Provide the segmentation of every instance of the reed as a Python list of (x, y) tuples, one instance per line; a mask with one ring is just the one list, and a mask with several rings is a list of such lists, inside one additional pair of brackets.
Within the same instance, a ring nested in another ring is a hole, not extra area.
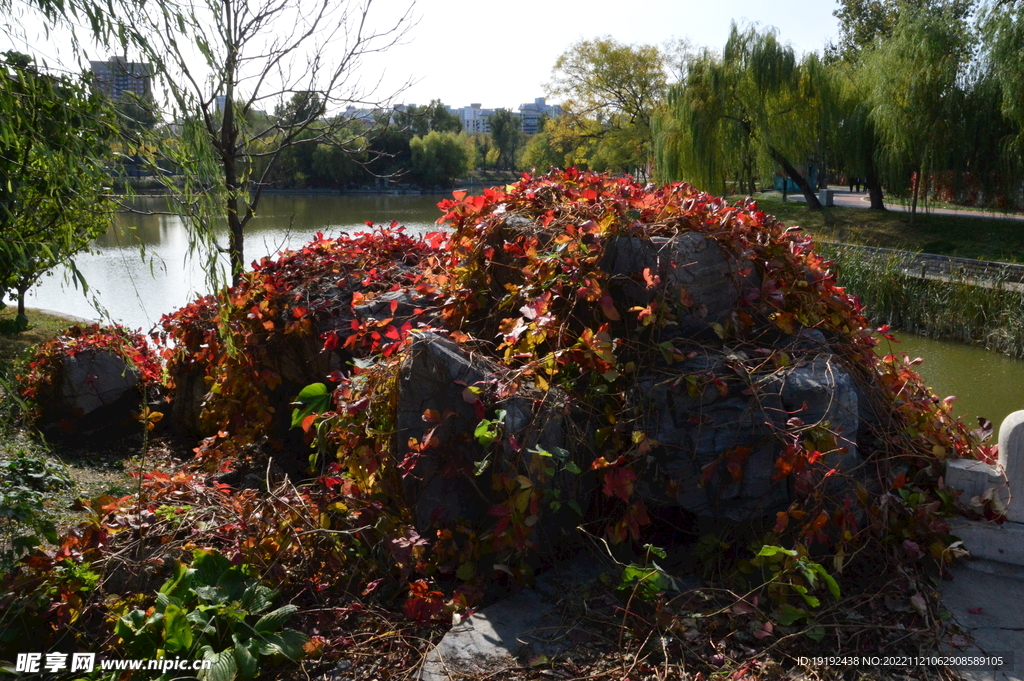
[(833, 269), (840, 285), (859, 298), (866, 307), (867, 316), (874, 322), (927, 337), (984, 346), (988, 349), (1016, 357), (1024, 357), (1024, 293), (1019, 285), (998, 279), (976, 282), (956, 273), (944, 279), (922, 278), (909, 267), (907, 257), (900, 254), (868, 254), (859, 249), (845, 248), (841, 244), (828, 243), (819, 245), (819, 251), (834, 262)]

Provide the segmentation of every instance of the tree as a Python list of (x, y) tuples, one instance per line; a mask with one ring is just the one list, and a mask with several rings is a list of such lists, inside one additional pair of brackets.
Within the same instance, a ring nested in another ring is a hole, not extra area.
[(424, 185), (430, 186), (439, 185), (450, 187), (455, 179), (465, 176), (470, 168), (472, 142), (465, 136), (459, 133), (433, 130), (424, 137), (414, 136), (410, 142), (413, 175)]
[(880, 149), (880, 144), (871, 113), (871, 104), (868, 97), (870, 86), (862, 70), (851, 64), (845, 64), (842, 69), (833, 71), (832, 123), (829, 127), (828, 135), (833, 158), (838, 167), (849, 177), (863, 178), (869, 195), (871, 210), (885, 210), (882, 186), (879, 173), (877, 157)]
[(522, 124), (520, 118), (509, 110), (500, 108), (488, 118), (493, 144), (498, 153), (495, 165), (499, 168), (508, 169), (515, 167), (516, 155), (523, 142), (523, 135), (521, 129)]
[[(592, 40), (582, 40), (569, 47), (556, 61), (547, 90), (551, 97), (564, 97), (565, 123), (580, 135), (598, 140), (609, 137), (609, 148), (599, 152), (600, 143), (591, 148), (602, 160), (595, 164), (622, 170), (644, 169), (653, 158), (651, 120), (664, 95), (667, 63), (664, 53), (656, 46), (621, 44), (609, 36)], [(677, 45), (675, 52), (682, 55), (686, 50)]]
[(0, 169), (0, 301), (11, 290), (17, 295), (19, 323), (25, 324), (24, 294), (44, 273), (62, 264), (73, 264), (74, 255), (88, 248), (89, 241), (105, 232), (110, 223), (111, 204), (104, 197), (104, 182), (109, 180), (105, 165), (115, 129), (113, 114), (104, 98), (82, 79), (43, 72), (26, 56), (8, 51), (0, 61)]
[(890, 38), (864, 55), (864, 68), (871, 85), (869, 96), (872, 122), (881, 142), (882, 167), (890, 186), (898, 190), (906, 185), (907, 178), (913, 175), (911, 217), (914, 221), (921, 186), (927, 171), (943, 167), (943, 155), (956, 137), (964, 99), (959, 83), (963, 67), (971, 56), (971, 36), (963, 19), (958, 20), (958, 3), (952, 3), (948, 12), (936, 11), (934, 7), (911, 10), (904, 8)]
[[(341, 112), (347, 104), (365, 103), (372, 94), (361, 90), (355, 74), (365, 54), (386, 50), (402, 37), (410, 22), (408, 12), (380, 31), (370, 28), (370, 0), (359, 3), (342, 0), (255, 0), (202, 0), (180, 8), (164, 3), (152, 12), (137, 13), (131, 36), (151, 62), (155, 63), (182, 134), (166, 151), (183, 171), (184, 190), (169, 182), (187, 216), (195, 249), (206, 247), (212, 277), (216, 277), (216, 253), (226, 250), (217, 242), (217, 223), (227, 222), (229, 267), (236, 283), (244, 267), (244, 235), (276, 164), (286, 150), (299, 146), (335, 145), (358, 153), (363, 135), (341, 136), (351, 128)], [(281, 114), (263, 122), (255, 114), (269, 103), (278, 105)], [(386, 108), (383, 102), (371, 102), (377, 108)]]
[(972, 12), (978, 0), (840, 0), (840, 7), (832, 12), (839, 21), (840, 34), (838, 42), (827, 45), (825, 51), (825, 61), (830, 63), (840, 60), (850, 63), (855, 62), (865, 49), (884, 41), (891, 36), (904, 10), (915, 11), (940, 12), (956, 23), (962, 23)]
[(734, 24), (721, 56), (707, 50), (690, 64), (686, 80), (670, 88), (667, 110), (658, 123), (658, 172), (666, 179), (686, 179), (704, 187), (725, 190), (731, 180), (743, 192), (755, 192), (757, 177), (769, 175), (776, 165), (799, 187), (811, 209), (821, 208), (813, 189), (790, 159), (808, 159), (813, 153), (823, 132), (823, 115), (827, 84), (819, 59), (813, 54), (798, 62), (792, 48), (780, 43), (774, 30), (759, 32), (754, 26), (742, 31)]
[(1024, 168), (1024, 3), (1019, 0), (998, 0), (988, 4), (981, 13), (979, 23), (985, 43), (982, 58), (987, 73), (999, 88), (999, 102), (1000, 110), (1005, 119), (1015, 127), (1015, 132), (1009, 134), (1006, 140), (1005, 155), (1010, 164), (1018, 169)]

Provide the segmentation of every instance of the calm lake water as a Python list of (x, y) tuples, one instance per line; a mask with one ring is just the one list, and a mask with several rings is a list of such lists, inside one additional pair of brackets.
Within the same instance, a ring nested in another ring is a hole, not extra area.
[[(71, 283), (63, 270), (45, 278), (26, 295), (27, 306), (53, 310), (92, 319), (100, 316), (92, 303), (96, 299), (111, 318), (133, 328), (148, 330), (158, 323), (162, 315), (181, 307), (208, 289), (201, 261), (188, 257), (189, 241), (185, 228), (178, 216), (161, 214), (167, 210), (162, 199), (146, 197), (136, 200), (137, 209), (155, 214), (121, 214), (104, 237), (97, 241), (94, 253), (80, 256), (75, 260), (89, 285), (88, 298)], [(263, 197), (258, 215), (246, 230), (245, 255), (249, 262), (286, 249), (301, 247), (318, 232), (331, 236), (368, 229), (365, 223), (386, 224), (396, 220), (411, 232), (422, 233), (438, 229), (434, 222), (441, 214), (435, 205), (446, 196), (406, 195), (368, 195), (360, 196), (271, 194)], [(140, 259), (140, 244), (147, 252), (146, 260)], [(227, 244), (226, 231), (219, 240), (223, 246)]]
[[(133, 328), (150, 329), (163, 314), (182, 306), (207, 289), (200, 264), (187, 259), (188, 238), (179, 218), (167, 215), (123, 215), (104, 237), (97, 242), (96, 253), (79, 257), (78, 266), (90, 284), (90, 298), (97, 298), (111, 318)], [(245, 248), (248, 261), (302, 245), (319, 231), (330, 237), (344, 231), (366, 230), (365, 221), (388, 225), (394, 219), (415, 233), (436, 230), (434, 222), (440, 215), (435, 203), (448, 196), (398, 196), (266, 195), (261, 204), (260, 214), (247, 231)], [(975, 416), (982, 415), (998, 425), (1009, 412), (1024, 408), (1024, 362), (977, 348), (901, 334), (901, 343), (892, 345), (892, 352), (925, 359), (917, 369), (938, 396), (957, 395), (956, 411), (973, 425)], [(89, 300), (59, 273), (45, 278), (27, 295), (27, 305), (90, 318), (99, 316)], [(138, 201), (140, 208), (156, 212), (164, 209), (160, 199), (149, 198)], [(139, 258), (140, 242), (153, 257), (148, 263)]]

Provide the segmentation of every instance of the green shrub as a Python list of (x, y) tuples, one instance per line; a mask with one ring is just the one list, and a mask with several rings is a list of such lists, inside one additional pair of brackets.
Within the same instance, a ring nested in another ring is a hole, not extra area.
[(135, 609), (121, 616), (116, 624), (115, 633), (121, 640), (125, 655), (134, 658), (184, 657), (189, 656), (213, 660), (211, 669), (200, 672), (200, 678), (212, 681), (226, 681), (237, 678), (252, 679), (259, 675), (261, 658), (284, 658), (294, 661), (304, 656), (303, 645), (310, 639), (298, 631), (283, 628), (284, 623), (298, 608), (292, 604), (271, 610), (277, 592), (259, 583), (244, 566), (236, 566), (217, 552), (196, 551), (191, 568), (179, 562), (174, 576), (161, 587), (157, 595), (155, 607), (148, 610)]
[(0, 574), (10, 569), (15, 561), (41, 545), (43, 539), (56, 544), (57, 535), (54, 523), (46, 515), (44, 504), (46, 493), (69, 488), (73, 483), (63, 470), (42, 458), (20, 451), (14, 457), (0, 462)]

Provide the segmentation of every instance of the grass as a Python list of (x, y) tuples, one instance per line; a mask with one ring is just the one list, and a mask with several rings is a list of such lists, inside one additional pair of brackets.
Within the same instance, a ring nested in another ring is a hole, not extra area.
[[(70, 478), (71, 485), (51, 491), (44, 504), (43, 518), (53, 522), (63, 530), (78, 520), (79, 515), (68, 510), (77, 497), (90, 498), (105, 494), (121, 496), (129, 493), (138, 484), (127, 474), (126, 469), (134, 470), (139, 467), (126, 462), (125, 447), (104, 447), (101, 451), (66, 449), (55, 447), (34, 436), (20, 424), (20, 412), (16, 401), (5, 394), (7, 386), (14, 386), (17, 374), (23, 371), (35, 347), (69, 327), (73, 323), (64, 318), (29, 309), (27, 313), (29, 320), (29, 328), (19, 333), (0, 332), (0, 404), (0, 461), (8, 461), (21, 456), (40, 461)], [(15, 320), (16, 310), (9, 307), (0, 311), (0, 330)]]
[(811, 212), (802, 202), (786, 202), (770, 197), (757, 197), (758, 207), (766, 213), (772, 214), (788, 226), (800, 226), (817, 239), (910, 250), (937, 254), (1016, 263), (1024, 263), (1024, 222), (1019, 221), (932, 214), (917, 214), (913, 226), (910, 222), (910, 215), (901, 211), (879, 211), (837, 206)]
[[(51, 338), (72, 324), (68, 319), (30, 309), (26, 312), (29, 319), (29, 328), (19, 333), (8, 333), (0, 330), (0, 377), (6, 378), (6, 374), (17, 364), (25, 359), (36, 345)], [(16, 316), (16, 310), (13, 306), (0, 310), (0, 329), (13, 324)]]
[(991, 350), (1017, 357), (1024, 357), (1024, 292), (1004, 289), (997, 281), (991, 286), (977, 286), (956, 277), (946, 281), (922, 278), (906, 273), (899, 256), (867, 256), (861, 251), (850, 252), (838, 245), (824, 244), (818, 249), (833, 262), (839, 283), (860, 298), (873, 322), (927, 337), (983, 346)]

